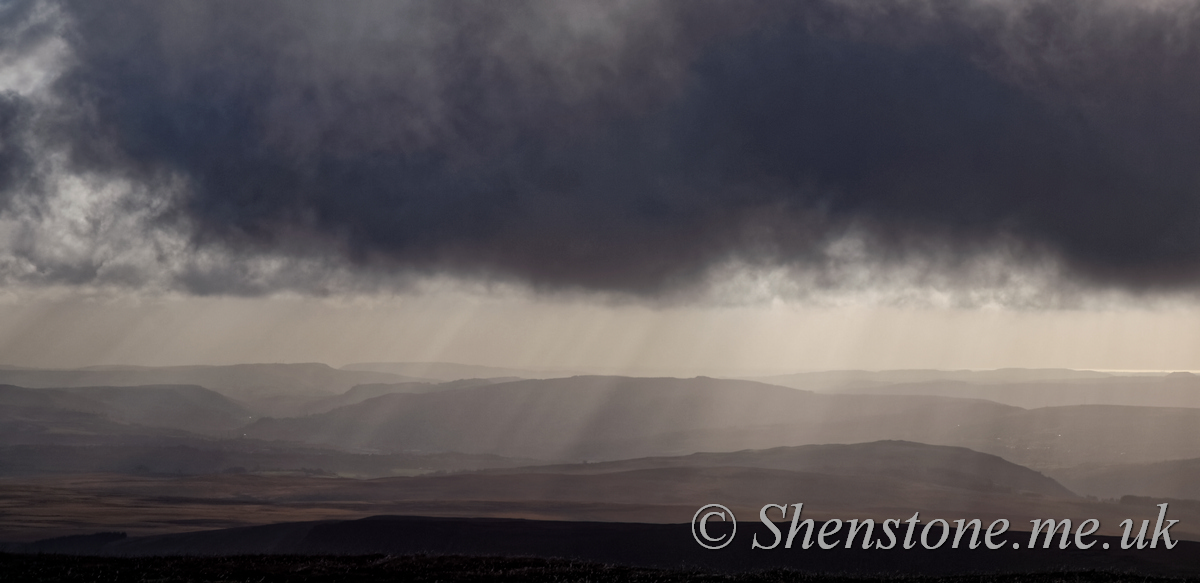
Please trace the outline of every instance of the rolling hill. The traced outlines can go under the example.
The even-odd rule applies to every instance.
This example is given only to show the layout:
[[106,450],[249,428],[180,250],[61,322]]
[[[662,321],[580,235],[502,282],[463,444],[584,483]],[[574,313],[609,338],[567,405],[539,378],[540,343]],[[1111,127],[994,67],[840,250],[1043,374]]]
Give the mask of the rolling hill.
[[356,404],[380,396],[399,393],[418,394],[477,387],[520,380],[514,377],[501,377],[484,379],[473,378],[437,383],[420,382],[380,383],[357,385],[341,394],[312,401],[302,406],[302,414],[323,413],[340,407]]
[[10,386],[0,386],[0,414],[14,415],[19,409],[25,421],[39,420],[47,430],[61,431],[65,428],[55,426],[56,421],[70,418],[83,419],[75,414],[96,415],[114,423],[174,429],[203,434],[230,436],[234,430],[249,423],[253,416],[245,407],[216,392],[195,385],[159,385],[123,387],[79,387],[56,389],[32,389]]
[[1025,467],[1007,461],[995,455],[985,454],[959,447],[936,446],[904,441],[879,441],[867,443],[810,445],[730,452],[703,452],[683,456],[641,458],[607,462],[498,469],[490,473],[555,473],[577,475],[590,475],[653,469],[730,467],[793,471],[842,476],[884,476],[954,488],[985,491],[1026,492],[1049,496],[1072,497],[1073,493],[1051,478]]
[[1114,405],[1200,408],[1200,376],[1191,373],[1181,372],[1163,376],[1117,377],[1094,379],[1074,379],[1055,381],[1037,381],[1014,383],[984,383],[949,380],[844,388],[835,392],[861,394],[890,395],[920,395],[984,399],[1025,408],[1035,408],[1077,405]]
[[185,366],[163,367],[109,366],[66,370],[9,368],[0,370],[0,383],[32,388],[52,388],[98,386],[120,386],[186,384],[202,386],[235,398],[248,399],[272,395],[329,395],[343,392],[356,385],[370,383],[393,383],[411,381],[423,382],[429,379],[409,378],[389,373],[362,371],[338,370],[321,363],[300,363],[296,364],[243,364],[223,366]]
[[390,451],[453,451],[565,461],[607,460],[822,443],[851,443],[891,439],[967,447],[1037,469],[1071,466],[1092,462],[1141,462],[1200,457],[1200,409],[1088,405],[1027,410],[984,400],[911,395],[820,394],[758,383],[697,377],[693,379],[605,377],[574,377],[566,379],[529,380],[429,394],[391,394],[305,418],[259,420],[245,429],[247,436],[367,450]]
[[929,382],[952,382],[998,384],[1008,384],[1040,381],[1049,382],[1112,379],[1114,375],[1102,372],[1066,369],[1040,369],[1006,368],[993,370],[957,370],[911,369],[875,371],[850,370],[810,372],[747,378],[751,380],[806,390],[825,391]]
[[[0,528],[27,530],[31,525],[53,520],[53,528],[61,528],[67,515],[81,529],[122,522],[144,532],[162,532],[164,525],[154,523],[165,509],[184,525],[190,519],[225,525],[317,515],[394,512],[440,515],[672,522],[687,521],[696,508],[717,501],[752,517],[764,503],[803,503],[813,516],[878,517],[933,512],[943,517],[980,516],[1016,518],[1097,513],[1106,518],[1122,509],[1085,501],[1045,476],[993,456],[964,449],[899,442],[877,442],[842,446],[812,446],[552,467],[511,467],[512,460],[476,456],[341,456],[351,463],[372,457],[389,458],[397,464],[451,467],[471,462],[487,470],[361,480],[290,473],[228,473],[192,476],[159,474],[8,478],[0,487],[0,495],[13,501],[0,518]],[[283,450],[275,458],[323,464],[340,461],[334,452]],[[240,459],[266,461],[258,455],[206,452],[217,463]],[[47,501],[37,508],[25,508],[22,502],[32,496]],[[185,460],[197,453],[169,447]],[[148,459],[163,452],[141,451]]]
[[753,382],[710,379],[592,377],[528,380],[438,393],[386,395],[319,415],[288,419],[261,419],[245,429],[247,436],[382,451],[453,451],[546,459],[616,459],[823,442],[847,442],[899,438],[904,429],[938,433],[946,428],[934,420],[994,416],[1017,409],[989,402],[929,397],[846,396],[822,395]]
[[24,444],[106,444],[140,442],[194,436],[179,429],[134,425],[113,420],[105,414],[106,405],[101,402],[60,391],[31,389],[0,385],[0,443],[5,445]]
[[1114,498],[1127,495],[1196,500],[1200,500],[1200,459],[1194,458],[1147,463],[1123,464],[1106,464],[1098,463],[1057,469],[1052,472],[1056,479],[1068,484],[1079,493],[1105,498]]
[[567,377],[577,373],[566,371],[545,371],[440,362],[371,362],[349,364],[341,367],[342,370],[353,371],[367,371],[380,372],[412,377],[417,377],[445,381],[478,378],[513,377],[538,379]]
[[341,451],[308,447],[279,447],[252,440],[205,440],[180,438],[169,440],[144,439],[117,445],[87,444],[78,445],[34,444],[0,445],[0,476],[41,476],[57,474],[89,474],[162,475],[179,476],[221,474],[234,475],[253,474],[258,475],[337,476],[360,479],[412,475],[441,471],[458,471],[520,466],[528,466],[533,460],[518,460],[494,456],[447,453],[426,455],[396,454],[355,454]]

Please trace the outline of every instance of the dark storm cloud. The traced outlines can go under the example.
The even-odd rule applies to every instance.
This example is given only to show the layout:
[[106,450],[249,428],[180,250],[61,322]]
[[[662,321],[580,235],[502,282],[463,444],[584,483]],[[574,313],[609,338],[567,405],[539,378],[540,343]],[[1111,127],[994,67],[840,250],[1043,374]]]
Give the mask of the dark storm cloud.
[[[188,230],[196,249],[221,248],[238,257],[342,257],[362,273],[434,273],[519,279],[539,287],[608,290],[650,295],[700,282],[713,266],[730,261],[820,274],[833,268],[829,246],[849,233],[861,241],[871,264],[885,266],[937,254],[939,269],[964,272],[974,258],[1002,246],[1017,262],[1056,261],[1075,282],[1139,290],[1180,288],[1200,283],[1200,10],[1195,3],[1041,2],[551,3],[315,3],[269,2],[63,4],[72,58],[54,90],[59,102],[49,134],[70,148],[75,167],[127,178],[175,196],[159,220]],[[245,290],[244,282],[192,277],[206,293]]]
[[31,180],[32,164],[27,143],[27,130],[26,124],[28,105],[17,95],[0,93],[0,209],[7,206],[8,194],[14,191],[21,185]]
[[[13,192],[20,188],[27,187],[34,178],[34,166],[29,142],[30,120],[34,110],[26,99],[11,91],[0,90],[0,210],[6,208]],[[31,1],[13,1],[0,6],[0,66],[11,60],[19,59],[27,53],[35,39],[43,37],[52,32],[44,23],[32,22],[38,3]]]

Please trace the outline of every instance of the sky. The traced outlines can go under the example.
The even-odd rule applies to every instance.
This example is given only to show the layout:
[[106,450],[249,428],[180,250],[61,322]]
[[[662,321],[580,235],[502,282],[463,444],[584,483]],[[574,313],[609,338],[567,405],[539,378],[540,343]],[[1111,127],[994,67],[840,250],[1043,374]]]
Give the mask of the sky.
[[1200,31],[1200,3],[1181,0],[945,0],[757,2],[342,2],[126,2],[116,6],[69,0],[0,1],[0,364],[59,367],[105,364],[442,360],[502,366],[719,375],[838,368],[991,368],[1012,366],[1155,370],[1200,369]]

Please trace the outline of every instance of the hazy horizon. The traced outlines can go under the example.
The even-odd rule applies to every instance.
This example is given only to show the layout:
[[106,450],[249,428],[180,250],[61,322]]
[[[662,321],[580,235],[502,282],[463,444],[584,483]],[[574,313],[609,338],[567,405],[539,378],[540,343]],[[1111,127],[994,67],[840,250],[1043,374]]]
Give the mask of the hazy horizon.
[[1200,370],[1200,311],[1184,307],[1098,310],[1041,310],[807,306],[778,303],[762,306],[654,307],[449,294],[354,301],[289,298],[200,298],[0,302],[0,350],[5,365],[68,368],[108,364],[155,365],[224,364],[239,362],[323,362],[338,366],[355,362],[443,361],[513,368],[628,371],[732,376],[788,373],[808,370],[932,368],[936,369],[1067,368],[1097,370]]
[[220,367],[251,365],[319,364],[339,369],[357,365],[381,364],[424,365],[445,365],[504,370],[519,372],[559,373],[565,376],[587,375],[648,377],[659,376],[682,378],[702,376],[714,376],[718,378],[761,378],[794,375],[848,372],[866,372],[870,373],[930,371],[941,372],[989,372],[1055,370],[1106,373],[1115,376],[1154,376],[1181,373],[1200,374],[1200,369],[1077,369],[1059,367],[947,368],[894,368],[880,369],[858,368],[832,369],[787,369],[733,372],[714,374],[710,371],[690,372],[681,370],[669,371],[647,369],[542,367],[526,369],[467,362],[427,361],[398,361],[383,361],[331,363],[314,361],[251,361],[155,364],[137,364],[114,362],[65,367],[49,367],[27,366],[9,363],[0,363],[0,368],[15,368],[35,370],[86,370],[90,369]]
[[297,522],[374,532],[346,522],[384,514],[464,518],[467,530],[497,517],[568,523],[683,524],[701,505],[726,500],[741,513],[807,496],[815,516],[883,519],[900,510],[955,517],[1104,519],[1103,534],[1169,500],[1182,537],[1200,538],[1200,232],[1200,0],[926,0],[602,1],[598,0],[251,2],[0,0],[0,500],[0,552],[60,548],[118,554],[141,545],[187,554],[204,547],[210,529],[228,552],[262,551],[238,526],[305,539]]
[[1144,370],[1200,370],[1200,209],[1194,128],[1200,8],[1188,2],[969,1],[953,7],[903,1],[885,15],[855,1],[769,2],[741,11],[722,4],[543,2],[459,11],[413,3],[352,3],[340,12],[265,0],[251,7],[135,3],[105,11],[75,0],[19,0],[0,12],[0,352],[13,365],[60,367],[248,362],[454,361],[513,367],[744,374],[840,369],[1051,367]]

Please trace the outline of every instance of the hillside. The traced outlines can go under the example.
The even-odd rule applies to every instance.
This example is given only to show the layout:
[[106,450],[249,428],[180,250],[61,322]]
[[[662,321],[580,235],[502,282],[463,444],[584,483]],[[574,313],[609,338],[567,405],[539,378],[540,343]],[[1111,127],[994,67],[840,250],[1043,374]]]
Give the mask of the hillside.
[[360,403],[366,400],[385,395],[401,393],[418,394],[477,387],[518,380],[514,377],[501,377],[488,379],[472,378],[438,383],[422,382],[376,383],[357,385],[341,394],[312,401],[302,406],[302,414],[323,413],[340,407]]
[[920,395],[984,399],[1025,408],[1035,408],[1077,405],[1113,405],[1200,408],[1200,376],[1189,373],[1174,373],[1166,376],[1114,377],[1109,378],[997,383],[985,383],[948,380],[843,388],[839,392],[861,394],[890,395]]
[[901,440],[966,447],[1037,469],[1116,461],[1141,462],[1200,457],[1200,409],[1086,405],[1028,410],[983,400],[913,395],[820,394],[747,381],[693,378],[574,377],[566,379],[530,380],[439,393],[386,395],[319,415],[288,419],[261,419],[244,429],[247,436],[378,451],[454,451],[564,461],[596,461],[811,444]]
[[[65,525],[76,524],[67,534],[119,525],[145,533],[173,528],[155,521],[165,511],[175,515],[179,527],[201,519],[207,526],[261,524],[287,517],[346,516],[388,512],[441,516],[492,516],[640,522],[684,522],[702,505],[717,501],[752,517],[765,502],[803,502],[814,517],[883,517],[933,512],[942,517],[986,516],[1025,520],[1043,515],[1111,517],[1128,509],[1085,501],[1046,477],[993,456],[961,449],[900,442],[879,442],[841,446],[814,446],[551,467],[512,467],[514,460],[479,456],[366,456],[307,450],[274,451],[273,460],[324,466],[370,463],[375,457],[400,466],[451,469],[472,463],[485,470],[372,479],[346,479],[324,474],[288,472],[224,473],[192,476],[178,474],[96,475],[12,477],[0,484],[0,495],[11,501],[0,527],[10,533],[47,529],[63,532]],[[259,451],[236,453],[166,447],[183,461],[203,455],[215,463],[269,462]],[[163,450],[125,450],[125,454],[152,459]],[[30,497],[44,502],[27,508]]]
[[529,378],[558,378],[576,375],[570,371],[546,371],[440,362],[370,362],[349,364],[341,367],[342,370],[353,371],[370,371],[445,381],[478,378],[510,377]]
[[250,422],[253,414],[243,406],[216,392],[195,385],[160,385],[124,387],[79,387],[59,389],[32,389],[10,386],[0,386],[0,410],[12,415],[19,407],[27,420],[40,419],[48,430],[55,430],[54,420],[72,418],[71,413],[85,413],[100,416],[117,423],[166,428],[216,435],[231,436],[232,431]]
[[0,384],[0,443],[5,445],[26,444],[85,444],[89,445],[142,442],[167,438],[179,438],[193,436],[179,429],[133,425],[116,421],[105,414],[108,407],[102,402],[61,391],[30,389]]
[[1101,380],[1114,378],[1112,374],[1093,371],[1051,368],[1046,369],[1006,368],[993,370],[955,370],[909,369],[876,371],[854,370],[843,370],[811,372],[748,378],[757,381],[806,390],[824,391],[931,382],[947,382],[1007,384],[1042,381],[1050,382],[1086,380]]
[[39,444],[0,445],[0,476],[33,476],[59,474],[108,474],[178,476],[215,474],[236,475],[248,474],[372,478],[422,474],[439,471],[458,471],[520,466],[528,466],[533,461],[504,458],[496,456],[447,453],[424,455],[400,454],[360,454],[308,447],[279,447],[252,440],[151,439],[144,436],[141,440],[127,439],[126,443],[117,445],[78,444],[74,445]]
[[1194,458],[1148,463],[1122,464],[1100,463],[1057,469],[1051,473],[1054,477],[1081,494],[1107,498],[1114,498],[1127,495],[1196,500],[1200,500],[1200,459]]
[[520,381],[437,393],[388,395],[306,418],[259,420],[244,430],[248,436],[375,450],[453,451],[546,459],[611,459],[745,449],[819,442],[848,442],[895,438],[910,439],[914,433],[926,438],[913,441],[943,443],[952,437],[944,420],[990,418],[1019,410],[990,402],[926,397],[852,396],[822,395],[754,382],[711,379],[592,377]]
[[272,395],[301,395],[310,394],[325,395],[341,393],[356,385],[370,383],[390,383],[427,380],[380,372],[339,370],[320,363],[300,363],[296,364],[246,364],[218,366],[132,367],[115,366],[65,370],[49,369],[0,369],[0,383],[32,388],[51,388],[97,386],[120,386],[186,384],[202,386],[236,398],[254,398]]
[[867,443],[811,445],[731,452],[708,452],[672,457],[657,457],[582,464],[556,465],[492,470],[491,473],[549,473],[589,475],[652,469],[733,467],[793,471],[843,476],[883,476],[947,487],[986,491],[1027,492],[1050,496],[1070,497],[1075,495],[1051,478],[993,455],[985,454],[959,447],[936,446],[902,441],[879,441]]

